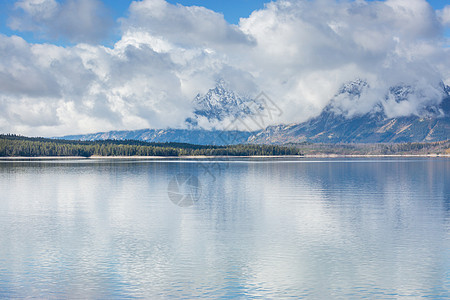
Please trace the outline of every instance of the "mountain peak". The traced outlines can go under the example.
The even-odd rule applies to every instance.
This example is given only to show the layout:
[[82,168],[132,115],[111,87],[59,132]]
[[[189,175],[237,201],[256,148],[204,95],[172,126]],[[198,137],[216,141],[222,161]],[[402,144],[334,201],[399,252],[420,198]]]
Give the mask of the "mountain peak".
[[348,94],[356,96],[360,96],[364,89],[369,88],[370,88],[369,84],[364,80],[360,79],[356,79],[356,80],[348,82],[342,85],[338,92],[335,96],[342,94]]
[[194,100],[194,116],[186,120],[187,123],[191,125],[197,125],[200,118],[205,118],[209,122],[223,121],[228,118],[234,119],[239,118],[244,118],[254,114],[258,111],[263,110],[263,105],[251,98],[242,96],[233,91],[225,80],[221,79],[216,82],[216,86],[208,91],[205,95],[197,95]]

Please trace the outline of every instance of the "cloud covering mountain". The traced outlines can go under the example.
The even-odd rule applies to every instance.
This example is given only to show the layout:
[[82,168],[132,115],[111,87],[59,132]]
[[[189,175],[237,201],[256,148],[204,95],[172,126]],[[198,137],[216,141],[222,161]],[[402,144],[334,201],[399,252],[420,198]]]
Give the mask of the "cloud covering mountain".
[[[70,0],[59,2],[52,0],[20,0],[15,3],[9,26],[16,31],[31,31],[35,34],[70,40],[74,45],[64,46],[49,43],[33,44],[18,36],[0,35],[0,126],[2,132],[49,136],[125,129],[183,127],[195,108],[194,99],[197,94],[206,94],[220,78],[225,80],[236,93],[255,97],[263,90],[284,112],[274,123],[301,122],[318,115],[345,83],[361,79],[368,85],[356,102],[343,95],[336,105],[344,115],[364,115],[383,99],[384,110],[388,117],[394,117],[420,114],[423,106],[442,101],[441,83],[450,84],[450,48],[443,31],[450,28],[450,5],[437,12],[424,0],[351,1],[317,0],[278,1],[269,3],[235,25],[227,23],[222,15],[203,7],[174,5],[162,0],[133,1],[126,16],[118,20],[121,37],[110,47],[99,44],[113,28],[107,17],[98,19],[98,15],[107,15],[107,9],[99,1]],[[387,98],[393,86],[410,86],[416,92],[405,94],[401,101]],[[76,6],[84,9],[83,18],[63,17]]]

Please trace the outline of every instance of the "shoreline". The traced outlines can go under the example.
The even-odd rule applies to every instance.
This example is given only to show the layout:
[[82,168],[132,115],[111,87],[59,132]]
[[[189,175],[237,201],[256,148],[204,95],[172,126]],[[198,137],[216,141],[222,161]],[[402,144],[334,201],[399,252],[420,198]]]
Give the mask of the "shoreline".
[[254,156],[93,156],[89,157],[71,156],[50,156],[28,157],[0,157],[0,161],[27,161],[50,160],[62,160],[60,161],[69,160],[98,160],[137,159],[153,160],[168,159],[222,159],[245,158],[262,158],[266,159],[275,158],[370,158],[409,157],[425,157],[432,158],[441,157],[446,158],[450,157],[450,154],[390,154],[386,155],[380,154],[367,155],[359,154],[350,155],[340,154],[308,154],[306,155],[288,155]]

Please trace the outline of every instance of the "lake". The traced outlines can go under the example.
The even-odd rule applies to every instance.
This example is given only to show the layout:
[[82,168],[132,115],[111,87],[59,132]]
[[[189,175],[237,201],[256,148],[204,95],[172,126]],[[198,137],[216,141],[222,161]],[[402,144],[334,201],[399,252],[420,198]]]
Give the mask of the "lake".
[[385,299],[429,297],[435,299],[450,297],[450,158],[313,158],[235,159],[96,160],[0,161],[0,298],[164,298],[238,298]]

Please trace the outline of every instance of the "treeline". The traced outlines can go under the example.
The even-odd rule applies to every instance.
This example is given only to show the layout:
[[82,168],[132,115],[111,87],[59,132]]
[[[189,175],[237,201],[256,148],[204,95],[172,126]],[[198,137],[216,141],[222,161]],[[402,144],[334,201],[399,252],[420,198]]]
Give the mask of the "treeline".
[[287,145],[285,146],[297,147],[304,155],[416,155],[439,154],[450,154],[450,140],[445,141],[433,142],[388,143],[364,144],[334,144],[312,143],[307,142]]
[[194,145],[182,143],[150,143],[132,140],[126,141],[107,140],[105,141],[77,141],[61,140],[42,138],[31,138],[15,135],[0,135],[0,157],[40,157],[53,156],[57,157],[70,156],[88,157],[93,156],[202,156],[254,156],[265,155],[269,156],[278,155],[301,155],[300,150],[294,147],[289,147],[266,145],[250,145],[212,146]]

